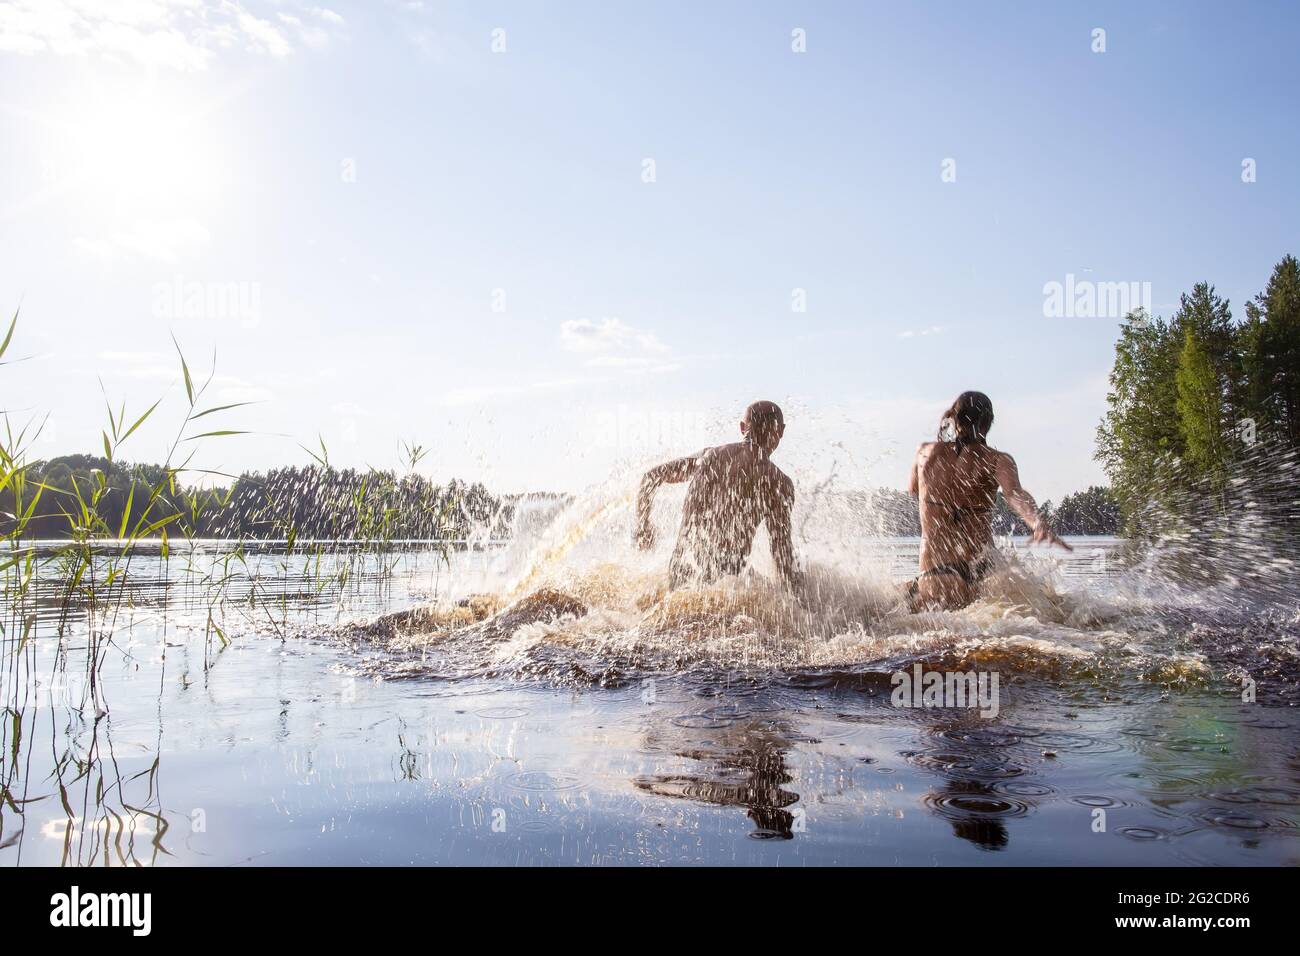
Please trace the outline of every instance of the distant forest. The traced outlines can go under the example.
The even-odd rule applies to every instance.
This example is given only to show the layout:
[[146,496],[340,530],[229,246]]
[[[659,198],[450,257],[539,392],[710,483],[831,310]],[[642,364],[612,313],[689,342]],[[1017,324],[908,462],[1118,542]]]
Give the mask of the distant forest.
[[[86,500],[100,480],[108,486],[96,509],[103,522],[100,532],[133,526],[142,516],[152,520],[178,512],[181,518],[167,527],[168,534],[227,539],[361,539],[373,541],[407,539],[460,539],[472,534],[503,535],[509,526],[511,499],[493,496],[481,485],[453,480],[441,486],[418,474],[399,476],[390,471],[360,471],[315,465],[241,474],[229,487],[190,489],[167,481],[167,471],[158,465],[132,465],[87,455],[71,455],[36,464],[27,471],[28,499],[37,483],[45,486],[38,508],[24,529],[26,537],[57,538],[70,536],[82,524],[77,495]],[[12,527],[16,509],[12,487],[0,491],[0,532]],[[162,484],[165,490],[150,503],[151,492]]]
[[[509,535],[518,495],[493,495],[481,484],[452,480],[441,486],[418,474],[397,475],[390,471],[360,471],[320,465],[281,468],[242,474],[228,487],[193,489],[168,482],[166,469],[156,465],[133,465],[88,455],[71,455],[36,464],[27,471],[28,500],[36,483],[47,488],[23,533],[30,538],[63,538],[82,530],[77,491],[86,500],[100,481],[107,486],[97,508],[102,524],[96,531],[109,536],[147,516],[149,522],[173,513],[182,516],[166,528],[169,535],[239,540],[308,539],[385,541],[407,539],[500,539]],[[1106,488],[1094,487],[1066,497],[1056,506],[1046,501],[1039,510],[1064,534],[1115,534],[1119,524],[1119,506]],[[916,500],[900,490],[879,489],[863,493],[863,502],[879,515],[881,535],[920,535]],[[995,534],[1024,534],[1027,530],[998,495],[994,524]],[[0,489],[0,534],[13,527],[15,508],[13,488]],[[152,491],[160,486],[165,489],[149,504]]]

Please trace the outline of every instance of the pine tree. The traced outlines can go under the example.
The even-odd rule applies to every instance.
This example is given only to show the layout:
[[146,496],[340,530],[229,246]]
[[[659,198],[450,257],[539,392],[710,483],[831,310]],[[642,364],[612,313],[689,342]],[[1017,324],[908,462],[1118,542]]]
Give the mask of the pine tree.
[[1239,351],[1238,330],[1233,321],[1229,303],[1216,295],[1214,287],[1205,282],[1195,284],[1191,293],[1180,295],[1180,306],[1170,322],[1171,346],[1180,354],[1184,350],[1186,333],[1191,330],[1213,371],[1213,376],[1219,390],[1219,402],[1222,410],[1221,423],[1227,429],[1235,426],[1234,410],[1246,390],[1241,356]]
[[1178,425],[1185,447],[1186,475],[1193,481],[1207,479],[1213,489],[1221,490],[1225,477],[1228,453],[1224,430],[1224,388],[1220,377],[1194,325],[1185,327],[1184,342],[1176,372]]
[[1239,343],[1243,358],[1244,385],[1239,402],[1241,417],[1255,420],[1259,432],[1279,439],[1291,447],[1300,447],[1300,265],[1294,256],[1287,255],[1275,266],[1266,290],[1246,306],[1247,319],[1239,333]]
[[1140,533],[1135,523],[1137,513],[1152,497],[1173,491],[1156,477],[1169,471],[1168,465],[1183,455],[1186,444],[1178,424],[1176,373],[1179,349],[1169,324],[1138,310],[1126,316],[1116,348],[1116,357],[1110,376],[1109,408],[1097,432],[1097,457],[1111,481],[1112,492],[1121,506],[1126,534]]

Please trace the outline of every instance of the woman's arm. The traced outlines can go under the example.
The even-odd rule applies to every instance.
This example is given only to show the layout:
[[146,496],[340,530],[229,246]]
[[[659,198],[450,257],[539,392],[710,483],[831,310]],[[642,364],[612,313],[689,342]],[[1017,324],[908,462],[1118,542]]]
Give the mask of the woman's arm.
[[1069,551],[1074,549],[1058,537],[1040,514],[1033,496],[1020,484],[1016,463],[1010,455],[1005,453],[998,453],[996,472],[998,483],[1009,506],[1028,526],[1031,532],[1031,543],[1056,544]]

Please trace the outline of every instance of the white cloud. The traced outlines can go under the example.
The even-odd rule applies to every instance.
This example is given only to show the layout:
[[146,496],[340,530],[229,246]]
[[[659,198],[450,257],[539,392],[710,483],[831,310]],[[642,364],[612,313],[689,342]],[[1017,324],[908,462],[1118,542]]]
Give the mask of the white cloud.
[[128,232],[118,232],[106,237],[77,237],[74,242],[77,248],[88,255],[107,261],[137,257],[175,263],[183,252],[209,240],[210,234],[205,226],[193,219],[177,219],[162,221],[138,221]]
[[[269,18],[258,15],[236,0],[0,0],[0,52],[32,55],[46,52],[62,56],[100,56],[184,71],[205,69],[220,50],[240,48],[253,53],[282,57],[292,54],[295,45],[289,34]],[[326,8],[302,6],[294,12],[275,15],[305,46],[320,47],[329,42],[328,28],[342,28],[344,18]]]
[[681,364],[673,362],[666,362],[656,359],[643,356],[615,355],[600,355],[588,360],[585,364],[589,367],[598,368],[615,368],[629,370],[652,372],[666,372],[681,369]]
[[93,375],[97,376],[102,372],[109,381],[131,380],[140,381],[170,381],[176,379],[180,374],[179,364],[154,353],[122,353],[106,352],[99,355],[96,369],[78,369],[76,374],[89,376]]
[[[182,375],[180,361],[176,356],[151,352],[111,351],[98,352],[96,369],[78,369],[77,375],[96,376],[103,372],[109,380],[163,381],[170,382],[180,379]],[[214,374],[209,382],[206,371],[193,369],[196,388],[206,383],[210,387],[207,396],[209,405],[245,402],[253,403],[271,401],[276,394],[267,387],[233,375]]]
[[156,352],[104,351],[99,353],[99,358],[106,362],[123,363],[158,362],[163,356]]
[[572,378],[521,385],[507,384],[490,384],[451,390],[443,395],[440,400],[442,405],[455,406],[478,404],[492,400],[512,397],[531,392],[557,390],[598,383],[599,379]]
[[906,330],[898,333],[897,338],[905,338],[921,337],[943,333],[943,327],[937,326],[931,326],[927,328],[914,330]]
[[537,393],[625,381],[629,374],[638,375],[673,372],[682,367],[668,355],[669,349],[652,334],[634,328],[616,318],[603,318],[598,320],[582,319],[563,321],[560,327],[560,342],[565,350],[587,356],[584,367],[618,373],[612,376],[577,377],[528,383],[506,382],[480,384],[451,390],[441,395],[440,404],[448,406],[463,406],[514,398]]
[[588,368],[614,370],[624,373],[648,374],[672,372],[681,368],[681,364],[671,357],[669,348],[653,334],[632,327],[616,318],[603,318],[598,320],[584,319],[568,320],[560,324],[560,343],[565,350],[588,356],[583,364]]
[[569,351],[588,353],[604,353],[620,351],[634,351],[654,353],[664,353],[669,350],[652,334],[636,330],[616,318],[604,318],[599,320],[581,319],[564,321],[561,325],[561,344]]
[[250,48],[256,52],[265,52],[276,57],[287,56],[292,52],[292,48],[282,32],[270,21],[261,19],[241,9],[237,13],[238,24],[250,41]]
[[215,391],[214,400],[222,404],[244,402],[255,403],[271,401],[275,396],[274,392],[265,387],[234,376],[216,375],[211,383]]
[[313,49],[321,49],[328,45],[330,36],[328,32],[324,29],[319,27],[304,25],[301,30],[301,38],[304,45]]

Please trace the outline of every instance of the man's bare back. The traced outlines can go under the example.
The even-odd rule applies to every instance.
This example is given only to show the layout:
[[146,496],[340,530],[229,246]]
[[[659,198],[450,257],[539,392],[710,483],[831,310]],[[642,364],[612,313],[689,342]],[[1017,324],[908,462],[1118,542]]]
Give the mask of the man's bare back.
[[644,549],[653,546],[654,538],[650,517],[653,495],[660,484],[689,481],[680,530],[670,566],[670,587],[676,588],[693,581],[709,582],[744,569],[759,524],[766,522],[776,569],[787,586],[797,582],[791,538],[790,516],[794,498],[794,484],[768,457],[779,443],[784,427],[780,409],[768,401],[751,405],[740,427],[747,440],[710,448],[694,456],[673,460],[648,471],[642,480],[637,503],[637,544]]

